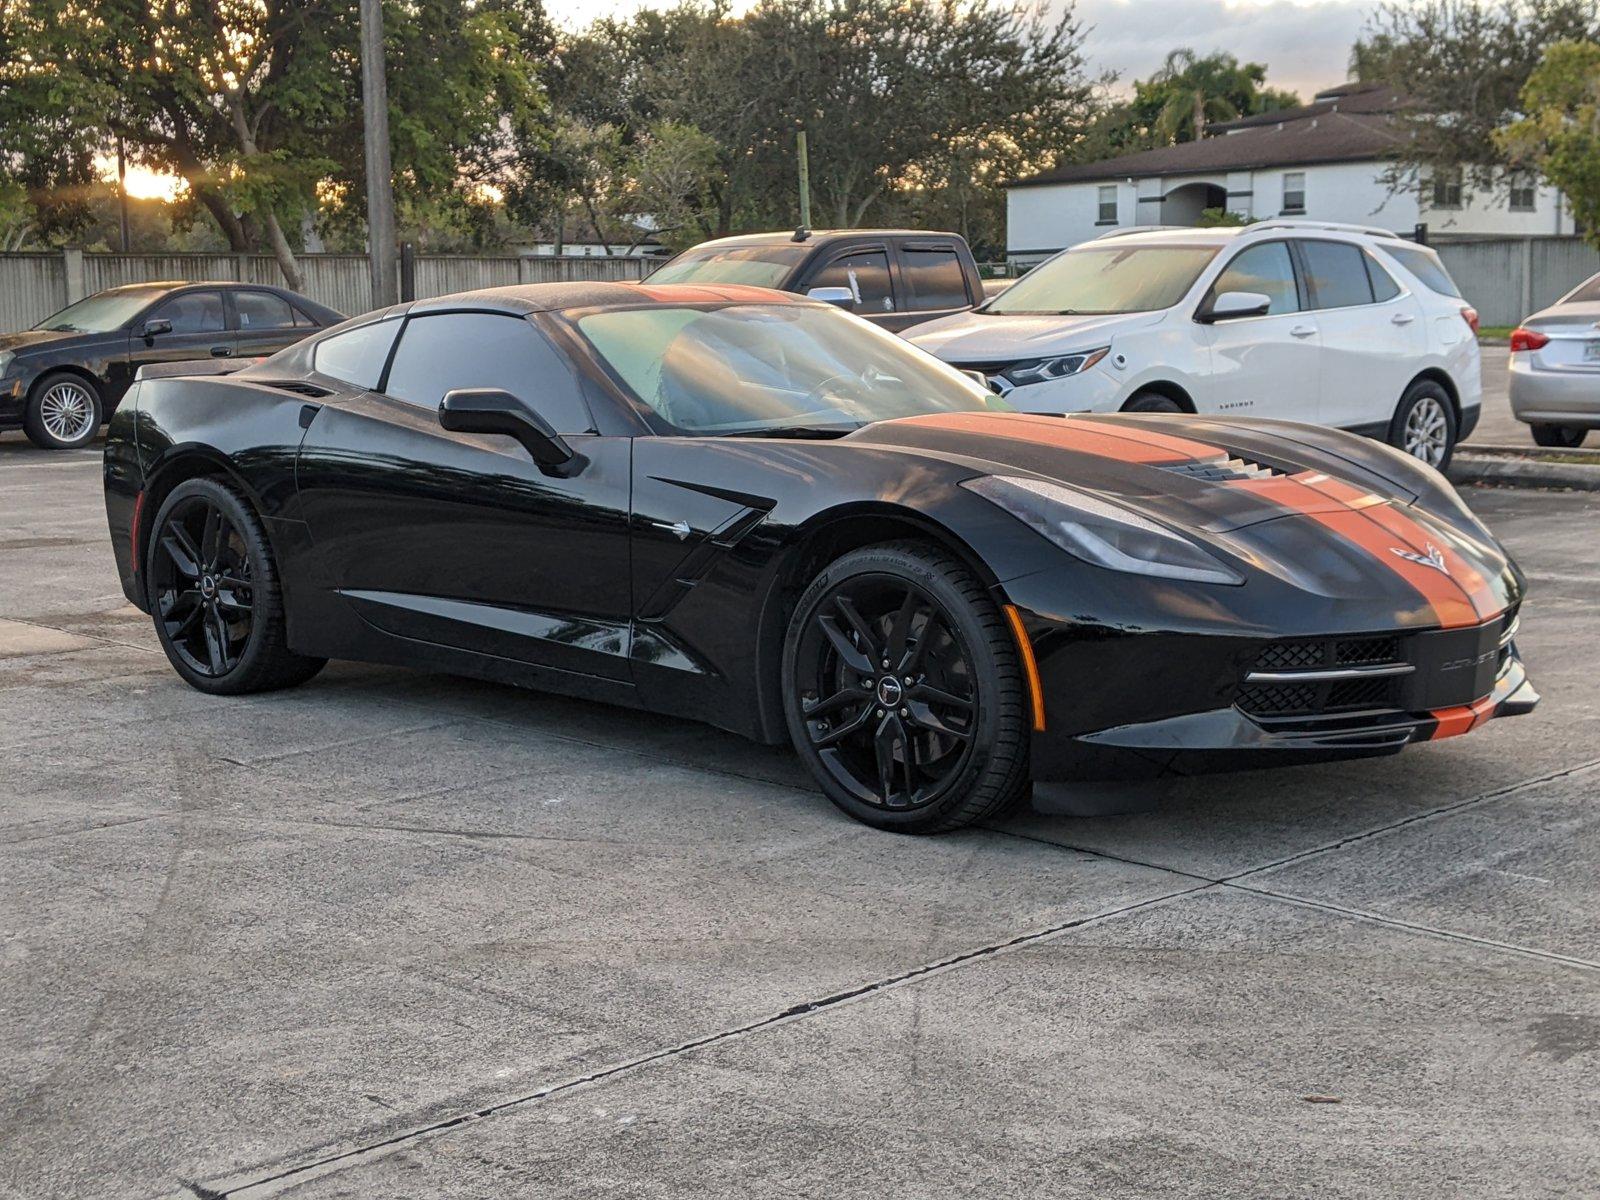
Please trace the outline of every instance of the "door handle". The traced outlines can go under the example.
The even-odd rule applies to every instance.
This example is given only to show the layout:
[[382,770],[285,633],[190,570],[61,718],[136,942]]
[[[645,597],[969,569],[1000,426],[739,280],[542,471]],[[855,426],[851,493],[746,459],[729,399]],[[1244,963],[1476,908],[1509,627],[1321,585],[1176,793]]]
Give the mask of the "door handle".
[[211,356],[215,358],[222,358],[231,357],[234,353],[233,348],[228,346],[213,346],[210,350]]
[[1413,315],[1405,312],[1396,312],[1391,319],[1392,323],[1398,326],[1402,326],[1412,323],[1415,319]]
[[1316,333],[1316,327],[1308,325],[1297,325],[1289,330],[1291,336],[1298,338],[1304,338],[1312,336]]

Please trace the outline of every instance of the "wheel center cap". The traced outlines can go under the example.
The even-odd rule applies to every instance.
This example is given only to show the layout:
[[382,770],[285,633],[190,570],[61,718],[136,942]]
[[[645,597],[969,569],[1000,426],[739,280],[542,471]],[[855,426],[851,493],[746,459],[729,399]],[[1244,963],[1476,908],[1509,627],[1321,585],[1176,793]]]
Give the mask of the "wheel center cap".
[[203,597],[207,599],[213,598],[216,594],[218,589],[216,580],[213,576],[205,575],[200,582],[200,590]]
[[902,701],[904,694],[904,690],[899,680],[891,677],[884,677],[878,682],[876,693],[880,704],[890,708],[897,707]]

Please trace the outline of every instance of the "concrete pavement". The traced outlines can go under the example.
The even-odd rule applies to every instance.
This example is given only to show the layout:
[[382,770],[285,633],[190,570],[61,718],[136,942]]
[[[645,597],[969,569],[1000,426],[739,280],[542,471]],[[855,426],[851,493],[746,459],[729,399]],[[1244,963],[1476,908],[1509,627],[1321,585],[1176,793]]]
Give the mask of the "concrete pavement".
[[182,686],[115,585],[92,453],[46,457],[0,444],[0,1192],[7,1197],[1017,1196],[1544,1196],[1593,1194],[1600,1169],[1600,940],[1596,933],[1600,721],[1595,498],[1497,490],[1468,494],[1532,576],[1521,641],[1546,702],[1536,714],[1386,760],[1184,782],[1153,813],[1087,820],[1019,813],[997,827],[936,839],[894,838],[848,822],[801,782],[793,757],[689,724],[448,678],[337,664],[305,688],[253,699],[213,700]]

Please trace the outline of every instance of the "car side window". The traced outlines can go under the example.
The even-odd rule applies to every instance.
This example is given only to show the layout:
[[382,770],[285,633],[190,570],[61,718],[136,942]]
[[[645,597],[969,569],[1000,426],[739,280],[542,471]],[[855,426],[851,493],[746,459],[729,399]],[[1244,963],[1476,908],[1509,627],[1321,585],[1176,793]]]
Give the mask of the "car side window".
[[1363,253],[1363,259],[1367,270],[1375,302],[1382,303],[1393,299],[1401,294],[1402,288],[1376,258],[1369,253]]
[[166,320],[171,322],[171,334],[197,334],[223,331],[226,326],[221,292],[203,291],[186,293],[169,299],[150,314],[149,320]]
[[1308,289],[1313,309],[1327,309],[1366,305],[1374,302],[1373,290],[1363,260],[1365,255],[1361,247],[1348,243],[1317,240],[1307,240],[1299,243],[1306,269]]
[[1245,249],[1231,260],[1213,283],[1206,301],[1207,307],[1225,292],[1250,292],[1268,295],[1271,300],[1267,315],[1296,312],[1300,307],[1292,258],[1286,242],[1266,242]]
[[867,250],[848,253],[830,262],[814,275],[806,287],[843,287],[850,290],[855,301],[854,311],[861,314],[895,312],[887,255],[882,250]]
[[522,317],[490,313],[447,313],[409,318],[393,358],[383,390],[389,396],[435,410],[447,391],[472,388],[504,390],[532,406],[559,434],[589,433],[593,423],[578,380],[568,362],[537,327]]
[[369,390],[377,388],[401,323],[396,318],[369,323],[328,337],[317,343],[313,351],[313,367],[318,373]]
[[931,310],[963,307],[970,303],[967,293],[966,278],[958,255],[953,248],[907,246],[902,249],[903,276],[908,290],[907,308],[918,310]]
[[293,328],[296,323],[295,311],[287,301],[272,293],[253,291],[239,291],[234,293],[235,305],[240,332]]

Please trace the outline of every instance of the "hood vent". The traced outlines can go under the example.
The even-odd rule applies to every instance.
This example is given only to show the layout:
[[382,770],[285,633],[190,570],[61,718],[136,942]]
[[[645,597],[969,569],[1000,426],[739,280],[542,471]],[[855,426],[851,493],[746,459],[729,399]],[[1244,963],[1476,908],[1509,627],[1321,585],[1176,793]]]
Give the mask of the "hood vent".
[[1237,457],[1230,457],[1205,461],[1176,464],[1162,467],[1166,471],[1205,481],[1218,482],[1265,479],[1286,475],[1285,471]]

